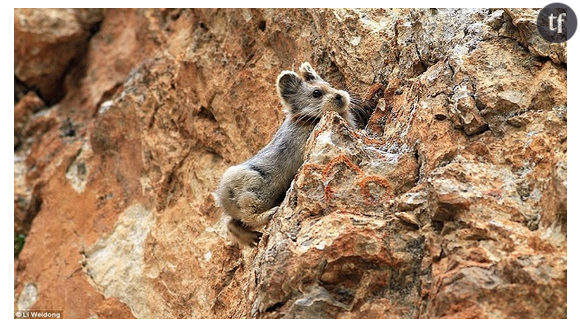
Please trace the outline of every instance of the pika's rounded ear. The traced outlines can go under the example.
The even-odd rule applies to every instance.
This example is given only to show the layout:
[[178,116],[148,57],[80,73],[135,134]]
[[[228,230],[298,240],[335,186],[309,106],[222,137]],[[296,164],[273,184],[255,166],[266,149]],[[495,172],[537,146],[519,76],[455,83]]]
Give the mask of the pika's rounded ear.
[[305,81],[309,81],[317,79],[322,81],[322,79],[315,71],[312,67],[309,62],[305,62],[303,63],[302,63],[299,69],[299,72],[302,77]]
[[278,93],[281,99],[288,103],[290,102],[290,98],[297,94],[297,92],[303,81],[298,74],[291,71],[284,71],[277,77],[277,87]]

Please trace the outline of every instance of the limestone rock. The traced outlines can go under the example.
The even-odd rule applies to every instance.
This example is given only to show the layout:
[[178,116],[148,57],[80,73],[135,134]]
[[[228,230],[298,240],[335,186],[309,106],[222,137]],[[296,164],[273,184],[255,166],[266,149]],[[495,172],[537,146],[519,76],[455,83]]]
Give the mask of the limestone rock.
[[[534,33],[531,9],[323,9],[192,9],[15,10],[15,309],[63,310],[65,318],[567,318],[567,48],[547,46]],[[359,99],[358,119],[369,124],[353,130],[336,114],[326,113],[307,142],[305,160],[257,248],[239,248],[225,236],[225,218],[212,195],[224,170],[250,157],[267,143],[284,118],[274,85],[279,72],[297,67],[307,60],[334,86],[347,89]],[[22,250],[17,249],[16,236],[27,235]]]
[[567,42],[561,43],[551,43],[543,39],[537,30],[537,10],[528,8],[516,8],[512,9],[506,9],[505,11],[511,20],[512,24],[518,29],[519,33],[515,38],[519,41],[535,56],[549,58],[556,63],[567,63]]

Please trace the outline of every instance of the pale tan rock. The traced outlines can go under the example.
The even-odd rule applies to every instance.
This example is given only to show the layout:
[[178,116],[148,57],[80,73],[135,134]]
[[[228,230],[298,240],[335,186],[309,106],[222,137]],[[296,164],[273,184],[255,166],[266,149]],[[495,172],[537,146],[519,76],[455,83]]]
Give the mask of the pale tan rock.
[[519,30],[519,35],[518,40],[523,43],[534,56],[542,57],[546,57],[558,64],[562,62],[567,64],[567,42],[561,43],[551,43],[545,40],[539,33],[537,26],[537,19],[540,10],[528,8],[515,8],[513,9],[505,9],[505,12],[511,17],[512,21],[511,23]]

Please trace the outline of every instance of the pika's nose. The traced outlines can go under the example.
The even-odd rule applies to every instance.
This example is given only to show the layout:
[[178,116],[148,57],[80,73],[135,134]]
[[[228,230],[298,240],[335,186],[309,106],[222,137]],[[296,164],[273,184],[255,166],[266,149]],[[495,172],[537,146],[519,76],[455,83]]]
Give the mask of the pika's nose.
[[337,93],[334,98],[335,98],[335,102],[338,108],[339,107],[343,107],[344,103],[344,98],[341,94]]

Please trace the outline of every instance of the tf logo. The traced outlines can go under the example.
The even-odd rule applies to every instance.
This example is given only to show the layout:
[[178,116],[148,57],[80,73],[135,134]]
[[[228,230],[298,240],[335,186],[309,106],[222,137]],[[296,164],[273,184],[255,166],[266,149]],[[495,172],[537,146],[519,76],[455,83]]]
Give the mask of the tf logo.
[[577,20],[574,11],[567,5],[560,3],[552,3],[542,9],[539,14],[537,20],[537,26],[540,34],[546,41],[553,43],[560,43],[569,40],[575,32],[577,25]]

